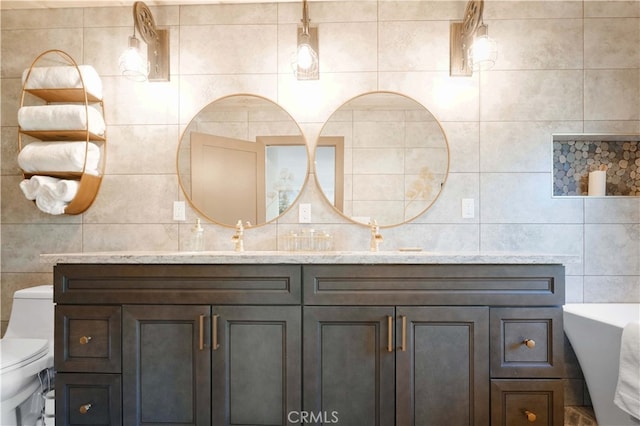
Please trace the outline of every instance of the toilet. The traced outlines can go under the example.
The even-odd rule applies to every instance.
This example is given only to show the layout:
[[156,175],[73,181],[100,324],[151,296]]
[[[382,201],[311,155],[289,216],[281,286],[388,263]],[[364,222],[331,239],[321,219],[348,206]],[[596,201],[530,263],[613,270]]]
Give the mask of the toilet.
[[42,392],[47,390],[47,370],[53,367],[54,316],[53,285],[43,285],[15,291],[8,328],[4,336],[0,341],[0,426],[29,426],[38,424],[44,402]]

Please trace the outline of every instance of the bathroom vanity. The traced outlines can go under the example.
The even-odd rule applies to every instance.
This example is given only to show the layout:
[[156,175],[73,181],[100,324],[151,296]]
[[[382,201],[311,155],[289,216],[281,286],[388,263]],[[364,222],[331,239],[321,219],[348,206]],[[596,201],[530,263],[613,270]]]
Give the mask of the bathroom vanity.
[[54,265],[56,310],[55,319],[56,418],[59,425],[93,424],[268,425],[310,424],[369,425],[476,425],[563,424],[563,340],[564,266],[569,256],[407,253],[245,253],[208,252],[202,253],[111,253],[43,255],[43,260]]

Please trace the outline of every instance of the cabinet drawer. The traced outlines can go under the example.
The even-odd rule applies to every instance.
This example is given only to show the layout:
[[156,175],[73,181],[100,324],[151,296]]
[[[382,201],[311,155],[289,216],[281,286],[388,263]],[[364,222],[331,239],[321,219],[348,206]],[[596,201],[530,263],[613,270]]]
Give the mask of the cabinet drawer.
[[218,304],[299,304],[301,299],[301,265],[257,264],[247,265],[235,264],[231,265],[175,264],[133,264],[59,264],[54,267],[55,302],[66,304]]
[[564,304],[564,268],[560,265],[398,265],[303,265],[304,304],[313,305],[427,305],[476,306],[480,305],[497,306],[555,306]]
[[121,375],[109,374],[71,374],[61,373],[56,376],[56,423],[63,426],[84,425],[91,425],[118,426],[122,424],[121,396]]
[[548,308],[492,308],[490,316],[491,354],[491,377],[561,377],[563,366],[563,334],[562,311],[561,307],[550,307]]
[[564,408],[563,385],[561,380],[535,380],[492,380],[491,387],[491,426],[528,426],[532,424],[543,426],[563,426],[564,418],[563,412]]
[[119,373],[121,369],[121,308],[117,306],[67,306],[57,305],[55,309],[55,332],[54,361],[56,370],[62,372],[86,372]]

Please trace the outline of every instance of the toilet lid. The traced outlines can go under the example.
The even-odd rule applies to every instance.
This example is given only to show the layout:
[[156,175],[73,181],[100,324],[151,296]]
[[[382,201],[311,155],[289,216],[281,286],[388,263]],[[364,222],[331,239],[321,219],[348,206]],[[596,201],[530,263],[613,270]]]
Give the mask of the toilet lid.
[[0,340],[0,371],[4,373],[18,368],[42,357],[47,353],[49,342],[45,339],[35,339],[7,338]]

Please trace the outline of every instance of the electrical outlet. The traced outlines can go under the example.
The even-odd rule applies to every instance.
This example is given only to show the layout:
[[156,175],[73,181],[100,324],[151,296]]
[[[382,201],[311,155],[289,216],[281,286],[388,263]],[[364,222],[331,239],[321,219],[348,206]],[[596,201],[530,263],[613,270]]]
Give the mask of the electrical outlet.
[[311,204],[300,204],[299,207],[299,223],[311,223]]
[[462,199],[462,218],[469,219],[471,219],[475,217],[475,206],[474,199],[470,199],[466,198],[468,199]]
[[186,219],[186,206],[184,201],[174,201],[173,206],[173,220],[176,221],[185,221]]

